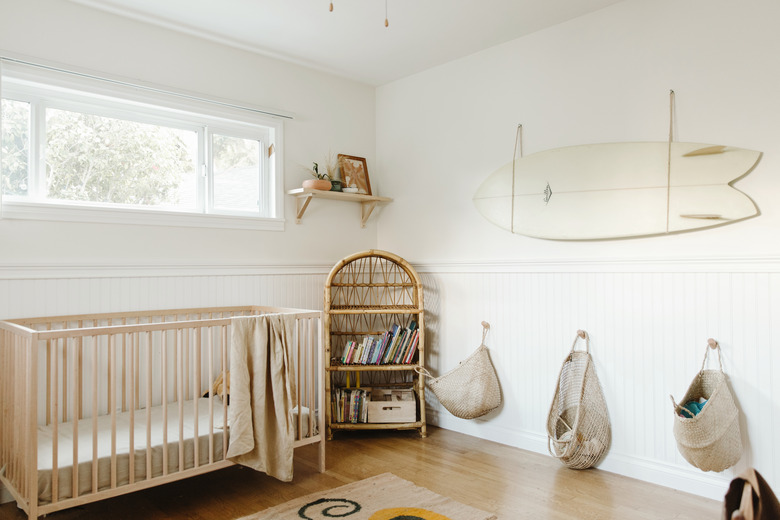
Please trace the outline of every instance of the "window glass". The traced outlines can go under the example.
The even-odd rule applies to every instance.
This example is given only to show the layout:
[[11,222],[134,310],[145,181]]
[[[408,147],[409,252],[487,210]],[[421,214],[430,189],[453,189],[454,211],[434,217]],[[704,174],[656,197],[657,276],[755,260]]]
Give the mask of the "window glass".
[[262,143],[256,140],[228,136],[214,133],[212,138],[213,198],[213,205],[216,210],[224,210],[257,212],[260,208],[262,169],[261,153]]
[[198,136],[197,132],[58,109],[46,109],[46,199],[188,209],[196,208],[196,164]]
[[2,114],[2,143],[0,187],[3,193],[8,195],[27,196],[29,188],[30,127],[30,117],[31,113],[30,104],[25,102],[3,99],[1,108]]

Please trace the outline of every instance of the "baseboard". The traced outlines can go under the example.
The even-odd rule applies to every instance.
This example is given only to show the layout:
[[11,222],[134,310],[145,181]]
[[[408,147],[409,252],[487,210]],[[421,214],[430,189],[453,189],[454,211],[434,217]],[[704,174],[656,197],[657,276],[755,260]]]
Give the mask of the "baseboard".
[[[662,462],[613,452],[609,452],[599,465],[598,469],[718,501],[722,501],[732,477],[731,475],[706,473],[692,467],[688,469]],[[547,436],[536,432],[504,428],[479,419],[470,421],[459,419],[449,414],[428,409],[426,413],[429,422],[442,428],[525,450],[548,455]]]

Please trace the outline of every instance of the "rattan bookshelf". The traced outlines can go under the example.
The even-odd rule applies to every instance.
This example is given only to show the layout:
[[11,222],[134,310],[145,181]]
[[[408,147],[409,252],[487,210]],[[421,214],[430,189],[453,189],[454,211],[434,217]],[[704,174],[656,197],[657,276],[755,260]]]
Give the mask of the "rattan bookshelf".
[[[345,257],[332,268],[326,280],[324,305],[325,347],[325,392],[331,402],[326,410],[327,438],[331,439],[335,430],[417,429],[422,437],[426,437],[425,394],[424,376],[415,371],[415,367],[424,367],[425,351],[425,332],[422,282],[413,267],[404,259],[394,254],[379,250],[369,250]],[[416,420],[406,422],[368,423],[334,422],[332,408],[332,390],[349,386],[365,388],[396,388],[413,390],[416,402]],[[395,324],[407,328],[412,321],[416,322],[418,330],[417,350],[410,362],[399,364],[343,365],[340,357],[347,341],[358,341],[368,335],[381,335]]]

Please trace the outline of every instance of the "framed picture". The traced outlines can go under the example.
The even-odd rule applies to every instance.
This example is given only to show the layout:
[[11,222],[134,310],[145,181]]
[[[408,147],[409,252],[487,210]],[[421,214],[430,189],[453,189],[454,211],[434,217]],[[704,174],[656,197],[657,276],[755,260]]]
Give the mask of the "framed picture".
[[341,176],[343,188],[357,188],[357,193],[372,195],[367,168],[366,158],[340,154],[338,154],[338,160],[341,172]]

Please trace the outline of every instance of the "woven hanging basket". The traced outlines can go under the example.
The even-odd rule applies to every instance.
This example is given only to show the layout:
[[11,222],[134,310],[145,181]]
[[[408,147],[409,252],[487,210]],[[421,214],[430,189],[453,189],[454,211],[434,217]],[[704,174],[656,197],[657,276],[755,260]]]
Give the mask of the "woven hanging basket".
[[[742,444],[739,423],[739,413],[728,385],[722,366],[720,346],[714,340],[710,340],[700,371],[691,383],[685,395],[678,405],[670,395],[674,408],[674,422],[673,431],[679,451],[688,462],[701,470],[719,472],[735,465],[742,456]],[[681,416],[684,404],[701,398],[708,400],[700,412],[692,417]],[[705,368],[711,350],[717,350],[720,369],[714,370]]]
[[[557,458],[566,466],[573,469],[587,469],[598,463],[609,448],[611,440],[611,428],[606,403],[589,350],[589,337],[585,331],[578,331],[570,353],[563,363],[547,420],[548,448],[551,455]],[[575,351],[576,342],[581,338],[585,339],[586,351]]]
[[430,389],[434,393],[441,404],[454,416],[465,419],[471,419],[482,416],[497,408],[501,403],[501,394],[499,382],[487,348],[484,343],[489,324],[483,321],[483,336],[481,345],[470,356],[449,372],[437,378],[432,377],[428,371],[420,367],[414,369],[430,378],[427,382]]

